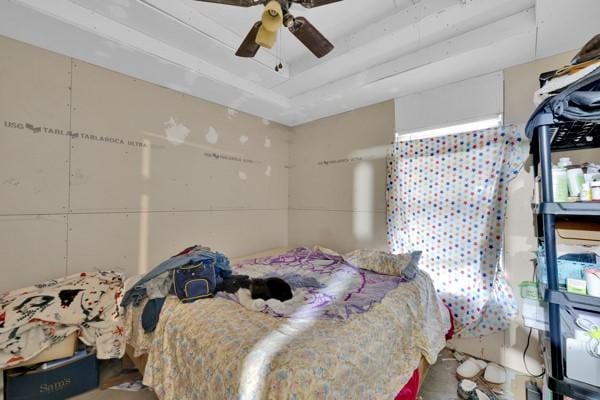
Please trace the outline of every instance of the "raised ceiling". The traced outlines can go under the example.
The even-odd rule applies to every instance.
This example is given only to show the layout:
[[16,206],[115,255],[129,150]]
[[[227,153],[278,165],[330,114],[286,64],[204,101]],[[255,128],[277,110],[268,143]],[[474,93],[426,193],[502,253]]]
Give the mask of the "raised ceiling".
[[[389,99],[502,69],[506,67],[579,47],[598,30],[596,16],[600,14],[600,0],[347,0],[308,10],[296,5],[292,9],[293,14],[305,16],[335,44],[335,51],[318,60],[287,31],[282,31],[278,45],[271,51],[260,50],[255,59],[238,58],[233,54],[252,24],[260,18],[261,7],[243,8],[185,0],[51,0],[0,0],[0,34],[221,104],[228,107],[292,126]],[[281,61],[284,65],[283,72],[276,72],[274,68]],[[578,29],[564,29],[575,25]]]

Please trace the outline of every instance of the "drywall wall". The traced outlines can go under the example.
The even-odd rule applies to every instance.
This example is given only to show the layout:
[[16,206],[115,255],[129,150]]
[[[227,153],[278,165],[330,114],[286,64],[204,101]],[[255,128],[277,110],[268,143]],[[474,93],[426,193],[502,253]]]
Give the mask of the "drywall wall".
[[295,127],[290,148],[290,181],[289,240],[291,246],[319,244],[340,251],[348,251],[358,248],[385,248],[385,157],[387,146],[394,141],[394,102],[390,101]]
[[0,146],[0,292],[75,272],[102,269],[121,270],[131,274],[145,271],[186,245],[201,243],[220,250],[233,257],[287,245],[288,193],[288,142],[290,131],[283,126],[6,38],[0,38]]

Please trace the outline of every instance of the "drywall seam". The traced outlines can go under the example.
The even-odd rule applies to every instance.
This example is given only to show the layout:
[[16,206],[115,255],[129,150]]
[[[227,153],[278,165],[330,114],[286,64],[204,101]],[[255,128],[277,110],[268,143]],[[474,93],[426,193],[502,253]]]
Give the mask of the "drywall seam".
[[195,209],[163,210],[127,210],[123,211],[119,210],[117,211],[105,210],[75,211],[67,213],[30,213],[8,214],[0,214],[0,217],[29,216],[51,216],[74,215],[101,215],[130,214],[134,215],[139,214],[147,214],[190,213],[217,212],[252,212],[275,211],[286,211],[290,208],[217,208]]
[[381,214],[385,214],[385,210],[368,210],[346,209],[338,209],[316,208],[299,208],[291,207],[287,209],[290,211],[305,211],[324,212],[328,212],[351,213],[366,213]]
[[[67,145],[68,143],[68,158],[67,160],[68,164],[67,173],[68,177],[67,194],[67,214],[65,214],[66,224],[66,228],[65,261],[65,276],[68,275],[68,261],[70,237],[70,217],[69,213],[71,212],[71,156],[72,146],[71,142],[72,138],[69,134]],[[68,98],[68,127],[69,131],[72,131],[72,125],[71,123],[73,107],[73,93],[72,89],[73,85],[73,65],[74,61],[72,57],[67,58],[69,64],[69,68],[67,74],[69,75]]]

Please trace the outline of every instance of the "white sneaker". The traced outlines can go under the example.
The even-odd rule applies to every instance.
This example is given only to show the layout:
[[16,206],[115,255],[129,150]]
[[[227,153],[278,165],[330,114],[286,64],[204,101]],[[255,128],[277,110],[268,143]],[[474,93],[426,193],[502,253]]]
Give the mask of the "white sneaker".
[[502,366],[495,364],[489,364],[486,368],[484,374],[483,379],[487,382],[494,384],[504,384],[506,381],[506,370]]
[[457,369],[456,372],[459,377],[465,379],[471,379],[475,377],[480,374],[483,369],[487,367],[488,364],[486,362],[472,358],[469,358],[461,364]]

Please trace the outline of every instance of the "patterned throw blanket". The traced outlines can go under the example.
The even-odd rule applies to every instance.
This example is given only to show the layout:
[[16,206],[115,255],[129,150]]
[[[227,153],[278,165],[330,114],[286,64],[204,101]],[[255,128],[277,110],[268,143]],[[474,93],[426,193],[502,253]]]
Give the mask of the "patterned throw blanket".
[[79,330],[79,339],[86,344],[97,348],[97,357],[101,359],[120,358],[124,355],[125,342],[118,304],[123,285],[122,275],[112,272],[94,272],[77,274],[0,295],[0,369],[15,365],[32,358],[53,344],[63,341],[67,336]]
[[380,303],[387,293],[406,280],[401,277],[384,275],[357,268],[346,263],[342,257],[306,248],[297,248],[277,256],[246,260],[231,267],[235,274],[247,275],[253,278],[267,277],[280,277],[289,281],[293,278],[291,284],[294,289],[294,298],[283,303],[274,299],[266,301],[261,299],[253,300],[247,290],[240,290],[236,295],[223,293],[219,296],[236,301],[250,309],[271,314],[278,317],[311,318],[346,320],[352,315],[369,311],[374,305]]

